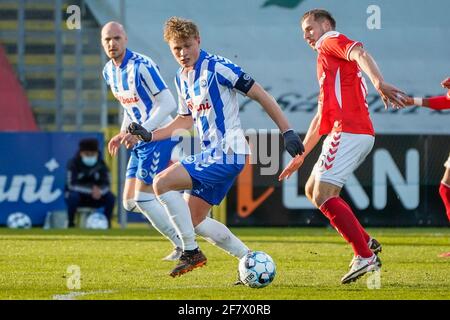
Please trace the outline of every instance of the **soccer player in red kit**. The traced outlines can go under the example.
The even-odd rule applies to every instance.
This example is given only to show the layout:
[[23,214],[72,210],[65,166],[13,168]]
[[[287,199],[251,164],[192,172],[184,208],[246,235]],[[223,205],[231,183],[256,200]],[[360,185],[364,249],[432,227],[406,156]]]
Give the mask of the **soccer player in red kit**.
[[387,108],[390,103],[396,107],[403,107],[406,96],[400,90],[385,82],[374,60],[363,47],[361,42],[351,40],[335,30],[336,22],[327,10],[315,9],[305,13],[300,21],[305,41],[318,53],[317,64],[317,75],[320,87],[318,106],[318,111],[311,123],[304,140],[305,153],[294,158],[283,171],[279,179],[287,178],[301,166],[305,158],[318,143],[322,135],[328,135],[324,141],[321,154],[307,182],[305,189],[306,195],[317,208],[329,219],[331,224],[352,246],[354,253],[349,272],[340,280],[344,284],[354,281],[366,273],[381,267],[381,262],[377,254],[381,249],[380,243],[369,236],[360,224],[349,206],[340,196],[340,192],[347,179],[369,154],[374,144],[374,132],[366,101],[367,87],[361,71],[367,74]]
[[[436,110],[450,109],[450,77],[441,82],[442,87],[449,89],[446,95],[427,98],[408,97],[405,104],[408,106],[415,105],[426,107]],[[439,192],[445,207],[447,216],[450,223],[450,153],[447,160],[444,164],[445,170],[444,175],[440,183]],[[450,252],[439,255],[442,257],[450,257]]]

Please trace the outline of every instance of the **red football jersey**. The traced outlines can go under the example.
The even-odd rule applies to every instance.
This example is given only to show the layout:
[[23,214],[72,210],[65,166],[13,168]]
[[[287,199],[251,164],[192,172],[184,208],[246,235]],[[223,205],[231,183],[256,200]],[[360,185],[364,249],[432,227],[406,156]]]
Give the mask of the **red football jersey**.
[[374,135],[373,125],[369,115],[368,106],[366,100],[367,92],[367,87],[361,71],[356,62],[349,60],[349,54],[352,48],[358,45],[363,46],[360,42],[354,41],[335,31],[331,31],[324,34],[317,42],[315,46],[318,52],[317,67],[317,74],[320,87],[319,100],[319,106],[322,105],[322,116],[319,131],[320,135],[330,133],[334,126],[339,126],[343,132]]

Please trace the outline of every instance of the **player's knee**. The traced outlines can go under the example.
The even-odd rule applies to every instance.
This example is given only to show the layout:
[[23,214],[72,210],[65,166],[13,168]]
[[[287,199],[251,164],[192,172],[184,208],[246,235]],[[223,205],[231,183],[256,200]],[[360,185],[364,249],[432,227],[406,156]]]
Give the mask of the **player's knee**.
[[318,208],[327,200],[327,196],[323,193],[319,192],[321,191],[315,191],[317,192],[313,192],[312,195],[311,202]]
[[195,214],[191,213],[191,219],[194,227],[196,227],[202,223],[205,219],[205,217],[203,216],[196,216]]
[[170,182],[166,174],[162,173],[158,173],[153,180],[153,188],[156,194],[160,195],[165,193],[171,190]]
[[137,212],[138,210],[136,202],[134,199],[124,199],[123,201],[123,205],[124,209],[130,212]]
[[157,194],[161,194],[164,192],[162,192],[164,188],[164,181],[163,177],[159,174],[158,174],[153,178],[153,182],[152,185],[155,193]]

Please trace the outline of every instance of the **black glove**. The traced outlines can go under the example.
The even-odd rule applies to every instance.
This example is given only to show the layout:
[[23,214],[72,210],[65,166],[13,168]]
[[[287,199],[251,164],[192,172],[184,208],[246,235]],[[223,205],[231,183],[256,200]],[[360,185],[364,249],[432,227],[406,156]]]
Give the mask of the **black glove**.
[[302,142],[300,138],[294,131],[294,130],[290,129],[283,133],[284,143],[285,148],[292,157],[294,157],[299,154],[299,155],[303,154],[305,150]]
[[151,142],[152,140],[152,132],[146,130],[144,127],[137,123],[133,122],[129,124],[127,128],[127,133],[129,133],[137,136],[139,140],[147,142]]

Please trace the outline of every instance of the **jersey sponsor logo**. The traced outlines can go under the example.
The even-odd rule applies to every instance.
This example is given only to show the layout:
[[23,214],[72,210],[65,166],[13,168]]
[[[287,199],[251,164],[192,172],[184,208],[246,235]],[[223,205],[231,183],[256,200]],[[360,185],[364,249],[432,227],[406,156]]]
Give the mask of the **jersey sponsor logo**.
[[191,100],[187,103],[188,109],[192,111],[194,110],[198,112],[210,110],[212,106],[209,104],[208,99],[207,99],[205,103],[197,104],[197,105],[192,102],[192,100]]
[[129,97],[123,96],[117,93],[114,93],[114,95],[119,102],[123,105],[126,105],[135,104],[140,101],[139,97],[135,95],[133,97]]

